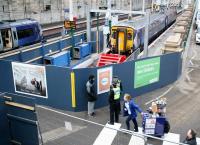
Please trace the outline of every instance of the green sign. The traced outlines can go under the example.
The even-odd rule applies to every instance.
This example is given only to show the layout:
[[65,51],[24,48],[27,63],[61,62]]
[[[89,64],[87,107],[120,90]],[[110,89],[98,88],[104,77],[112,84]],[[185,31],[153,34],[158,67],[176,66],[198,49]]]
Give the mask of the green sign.
[[134,88],[138,88],[146,85],[154,83],[158,81],[159,81],[160,69],[160,57],[155,57],[157,58],[153,58],[139,61],[135,62],[135,75],[134,84]]

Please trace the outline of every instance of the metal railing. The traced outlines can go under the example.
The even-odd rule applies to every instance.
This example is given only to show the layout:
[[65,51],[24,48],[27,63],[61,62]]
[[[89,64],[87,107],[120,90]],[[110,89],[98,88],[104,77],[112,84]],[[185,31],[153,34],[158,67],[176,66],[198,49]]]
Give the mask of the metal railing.
[[[68,119],[70,118],[74,120],[74,122],[78,122],[82,124],[86,123],[90,124],[87,126],[89,126],[88,129],[90,129],[89,127],[92,126],[98,128],[97,131],[100,128],[109,128],[109,129],[117,131],[117,136],[116,136],[114,141],[113,141],[115,145],[121,144],[125,145],[129,143],[130,144],[129,139],[127,139],[126,142],[124,138],[128,137],[126,136],[128,135],[140,138],[141,139],[144,141],[144,145],[146,145],[147,144],[149,139],[152,139],[156,141],[165,142],[171,143],[175,145],[186,145],[183,143],[179,142],[175,142],[154,136],[149,135],[132,131],[127,130],[122,128],[118,129],[114,129],[113,127],[106,126],[106,125],[89,120],[72,115],[69,114],[64,112],[53,109],[46,107],[38,105],[37,106],[39,113],[37,114],[40,114],[40,111],[43,110],[47,111],[48,112],[54,113],[61,117],[62,118],[67,117],[64,119],[68,118]],[[132,145],[138,145],[138,142],[132,142],[131,141]],[[97,138],[93,138],[94,141]],[[48,141],[47,139],[46,144]],[[97,132],[99,133],[101,131]],[[41,128],[43,128],[42,126]],[[83,143],[84,145],[84,142]]]

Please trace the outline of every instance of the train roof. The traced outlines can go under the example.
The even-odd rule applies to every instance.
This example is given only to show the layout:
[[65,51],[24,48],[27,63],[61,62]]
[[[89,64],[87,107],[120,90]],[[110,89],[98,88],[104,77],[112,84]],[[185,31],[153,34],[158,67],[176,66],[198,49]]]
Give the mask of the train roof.
[[33,19],[20,19],[18,20],[5,20],[0,22],[0,28],[7,28],[17,26],[21,26],[33,24],[39,23],[35,20]]
[[[129,21],[131,20],[124,22],[120,22],[117,24],[112,26],[120,26],[131,27],[135,29],[139,29],[144,27],[146,22],[146,21],[145,17],[140,18],[135,20],[133,20]],[[157,13],[155,14],[151,14],[150,19],[150,23],[151,23],[156,20],[159,19],[164,18],[162,17],[166,15],[163,13]]]

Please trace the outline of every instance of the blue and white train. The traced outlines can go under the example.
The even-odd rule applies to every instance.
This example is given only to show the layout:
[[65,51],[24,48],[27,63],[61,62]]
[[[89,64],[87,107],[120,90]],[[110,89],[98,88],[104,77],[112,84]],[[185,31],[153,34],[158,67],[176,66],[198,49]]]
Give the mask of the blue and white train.
[[32,19],[20,19],[22,20],[5,21],[1,21],[0,24],[0,52],[2,52],[13,49],[13,48],[17,48],[32,44],[36,43],[41,41],[43,37],[42,34],[41,26],[40,25],[36,20]]

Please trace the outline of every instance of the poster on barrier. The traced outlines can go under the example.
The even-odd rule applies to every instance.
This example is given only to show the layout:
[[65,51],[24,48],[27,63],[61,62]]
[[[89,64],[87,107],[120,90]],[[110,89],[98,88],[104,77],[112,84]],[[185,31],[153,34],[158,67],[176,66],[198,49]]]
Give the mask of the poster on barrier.
[[107,68],[102,68],[97,70],[97,93],[100,94],[107,92],[110,90],[110,86],[112,82],[112,76],[113,78],[112,74],[113,76],[113,71],[112,67],[105,67]]
[[138,61],[135,62],[135,71],[134,75],[135,73],[134,82],[134,88],[137,88],[151,84],[159,81],[160,77],[160,57],[154,57],[156,58],[152,58]]
[[46,71],[44,66],[40,66],[27,64],[12,62],[12,69],[14,82],[15,92],[26,94],[39,97],[48,98],[47,91],[46,75]]

